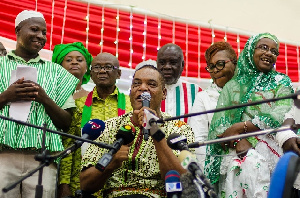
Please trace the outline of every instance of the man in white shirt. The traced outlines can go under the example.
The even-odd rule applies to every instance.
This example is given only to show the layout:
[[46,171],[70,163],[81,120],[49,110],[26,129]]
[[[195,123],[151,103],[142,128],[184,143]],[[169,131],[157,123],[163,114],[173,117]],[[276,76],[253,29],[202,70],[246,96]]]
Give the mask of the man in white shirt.
[[[181,81],[180,77],[184,68],[184,59],[182,50],[177,44],[168,43],[159,49],[157,56],[157,68],[162,71],[165,80],[167,92],[167,96],[166,100],[162,101],[161,110],[162,112],[166,112],[172,116],[177,116],[189,113],[190,112],[195,99],[195,95],[202,89],[198,85]],[[185,118],[180,120],[187,122],[187,118]]]

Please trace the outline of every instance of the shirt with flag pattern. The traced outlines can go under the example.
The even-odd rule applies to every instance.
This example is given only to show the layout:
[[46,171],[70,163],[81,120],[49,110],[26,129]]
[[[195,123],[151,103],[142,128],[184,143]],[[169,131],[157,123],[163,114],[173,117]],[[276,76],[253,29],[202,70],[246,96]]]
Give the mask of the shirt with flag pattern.
[[[176,84],[168,85],[166,85],[167,92],[167,96],[165,100],[162,101],[161,107],[161,111],[166,113],[172,116],[178,116],[186,114],[190,112],[191,110],[197,93],[203,90],[197,85],[192,83],[184,82],[180,79],[179,79]],[[187,123],[188,122],[188,118],[182,118],[181,120]]]

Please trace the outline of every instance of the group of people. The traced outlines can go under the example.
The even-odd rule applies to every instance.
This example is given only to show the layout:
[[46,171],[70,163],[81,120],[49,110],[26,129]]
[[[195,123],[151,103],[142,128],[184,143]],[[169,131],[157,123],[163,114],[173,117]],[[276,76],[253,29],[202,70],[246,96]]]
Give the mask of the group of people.
[[[53,51],[52,62],[40,59],[39,52],[46,44],[46,21],[40,12],[25,10],[18,14],[15,21],[15,29],[17,41],[16,48],[8,53],[2,52],[0,59],[0,71],[2,82],[0,86],[0,111],[2,116],[10,117],[10,106],[14,103],[31,102],[27,122],[34,125],[46,127],[53,130],[59,130],[72,135],[81,136],[81,129],[90,119],[99,119],[105,121],[105,130],[95,141],[111,144],[115,141],[119,128],[128,124],[135,130],[134,139],[130,144],[124,145],[114,155],[108,166],[102,171],[95,167],[100,158],[109,151],[92,144],[83,144],[81,148],[70,154],[58,162],[44,168],[43,175],[43,197],[50,198],[54,197],[57,188],[59,198],[73,197],[78,190],[100,197],[120,197],[124,198],[166,197],[164,178],[168,171],[175,170],[181,174],[186,173],[178,158],[179,152],[171,149],[168,145],[166,139],[171,133],[178,133],[186,137],[188,143],[215,139],[272,128],[276,128],[282,125],[295,123],[296,112],[293,101],[289,99],[230,110],[166,122],[159,126],[161,134],[150,129],[150,138],[146,141],[143,136],[144,117],[146,109],[159,118],[165,118],[230,106],[249,102],[286,96],[294,92],[289,77],[276,71],[274,67],[278,56],[279,42],[275,36],[267,33],[250,36],[239,58],[228,42],[215,42],[204,52],[207,64],[206,70],[210,73],[212,81],[209,87],[202,91],[198,85],[186,82],[180,79],[184,66],[184,57],[181,48],[174,44],[166,44],[158,50],[157,61],[144,61],[137,66],[133,77],[129,96],[121,92],[115,82],[122,76],[118,59],[110,53],[101,53],[93,58],[81,42],[56,45]],[[287,151],[293,151],[300,155],[300,140],[292,130],[279,133],[264,135],[204,146],[196,149],[195,153],[204,172],[214,186],[219,197],[267,197],[272,173],[280,156]],[[0,189],[17,180],[40,164],[33,157],[42,150],[43,131],[30,126],[23,125],[9,120],[0,119],[0,176],[2,180]],[[37,172],[8,192],[0,194],[0,198],[13,197],[34,197],[38,178]],[[57,153],[74,144],[75,140],[51,133],[46,133],[45,146],[51,153]],[[33,81],[21,77],[13,80],[13,73],[21,66],[29,66],[37,69],[37,80]],[[151,96],[149,107],[143,106],[141,95],[147,91]],[[90,92],[82,88],[91,78],[96,86]],[[295,197],[299,187],[297,180],[295,184]],[[58,187],[56,183],[57,171],[59,180]]]

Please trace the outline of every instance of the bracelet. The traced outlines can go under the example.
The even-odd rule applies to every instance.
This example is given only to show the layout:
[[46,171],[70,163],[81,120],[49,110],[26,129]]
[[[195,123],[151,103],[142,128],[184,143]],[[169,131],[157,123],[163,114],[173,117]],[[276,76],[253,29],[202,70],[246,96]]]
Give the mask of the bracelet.
[[244,123],[244,133],[247,133],[248,129],[247,122],[246,120]]
[[234,140],[233,145],[234,148],[236,148],[237,143],[238,143],[242,140],[240,138],[236,140]]

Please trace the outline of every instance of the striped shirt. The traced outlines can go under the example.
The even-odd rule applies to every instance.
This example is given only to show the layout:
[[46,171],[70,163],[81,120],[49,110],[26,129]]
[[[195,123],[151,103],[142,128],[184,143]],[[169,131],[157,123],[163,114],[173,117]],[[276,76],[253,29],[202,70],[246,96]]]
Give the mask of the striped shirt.
[[[38,75],[37,76],[37,82],[45,91],[48,96],[61,108],[72,93],[73,93],[78,82],[78,79],[71,74],[58,64],[43,60],[39,56],[27,62],[20,57],[16,56],[12,50],[6,57],[0,57],[0,76],[1,74],[0,93],[4,92],[8,88],[11,75],[11,71],[16,69],[17,64],[25,65],[37,68]],[[0,150],[9,147],[16,149],[34,148],[39,149],[42,147],[42,137],[43,133],[42,130],[26,126],[10,121],[0,119]],[[32,101],[29,115],[26,122],[39,126],[46,124],[46,127],[53,130],[57,130],[49,116],[46,112],[44,106],[38,102]],[[47,149],[51,151],[60,151],[64,149],[62,143],[60,135],[47,132],[45,144]],[[1,116],[9,117],[9,102],[0,111]]]
[[[178,116],[190,113],[193,104],[197,93],[202,90],[198,85],[186,82],[181,81],[180,78],[176,84],[168,85],[167,86],[166,84],[167,94],[166,100],[162,101],[161,107],[161,111],[166,113],[172,116]],[[187,123],[188,119],[189,118],[182,118],[181,120]]]

